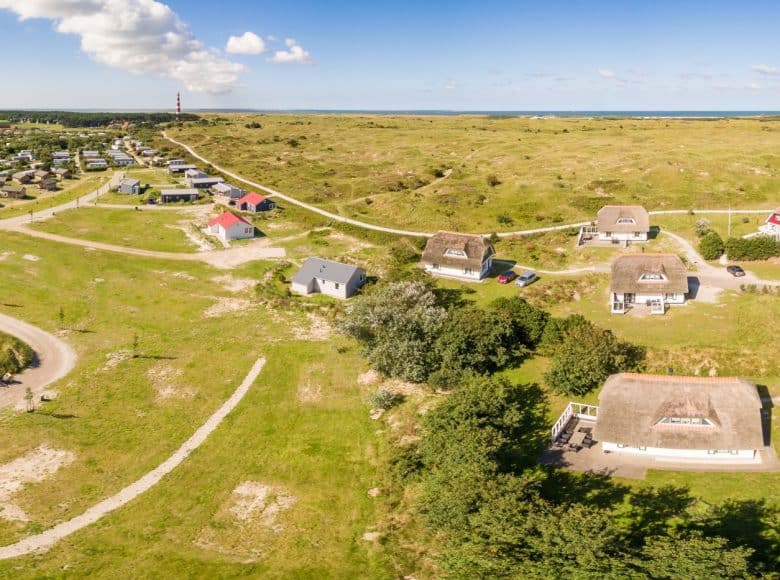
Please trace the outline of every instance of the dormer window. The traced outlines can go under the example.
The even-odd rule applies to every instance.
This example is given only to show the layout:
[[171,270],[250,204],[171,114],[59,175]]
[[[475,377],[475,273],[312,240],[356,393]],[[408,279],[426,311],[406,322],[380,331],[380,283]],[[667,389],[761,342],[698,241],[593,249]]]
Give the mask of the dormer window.
[[698,417],[663,417],[656,423],[660,425],[678,425],[702,427],[714,426],[713,422],[706,418]]
[[660,273],[646,272],[648,273],[643,273],[640,277],[640,281],[664,281],[667,279],[664,274]]
[[465,251],[460,249],[454,248],[447,248],[444,253],[445,256],[459,257],[463,257],[463,258],[467,257],[467,255]]
[[618,218],[616,223],[619,225],[632,225],[636,224],[636,222],[634,218],[630,217],[621,217],[619,218]]

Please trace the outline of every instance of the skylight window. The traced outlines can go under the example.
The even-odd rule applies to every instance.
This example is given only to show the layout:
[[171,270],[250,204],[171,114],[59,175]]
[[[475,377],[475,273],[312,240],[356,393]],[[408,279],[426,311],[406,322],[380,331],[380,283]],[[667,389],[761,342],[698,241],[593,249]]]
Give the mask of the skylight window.
[[706,426],[713,426],[713,424],[708,418],[694,417],[664,417],[658,421],[658,424],[669,425],[674,425],[695,426],[699,427]]
[[632,225],[636,223],[635,219],[630,217],[619,217],[616,223],[619,225]]
[[643,273],[640,277],[640,281],[662,281],[667,280],[663,273]]
[[467,257],[466,252],[462,250],[454,248],[447,248],[445,251],[444,255],[448,256],[461,257]]

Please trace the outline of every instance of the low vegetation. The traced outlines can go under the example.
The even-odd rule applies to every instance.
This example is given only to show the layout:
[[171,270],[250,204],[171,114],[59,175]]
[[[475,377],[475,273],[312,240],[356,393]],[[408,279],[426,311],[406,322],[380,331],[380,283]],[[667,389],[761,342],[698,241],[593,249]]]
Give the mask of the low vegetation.
[[4,333],[0,332],[0,376],[9,373],[14,374],[19,372],[25,368],[33,361],[35,354],[31,347],[17,338]]

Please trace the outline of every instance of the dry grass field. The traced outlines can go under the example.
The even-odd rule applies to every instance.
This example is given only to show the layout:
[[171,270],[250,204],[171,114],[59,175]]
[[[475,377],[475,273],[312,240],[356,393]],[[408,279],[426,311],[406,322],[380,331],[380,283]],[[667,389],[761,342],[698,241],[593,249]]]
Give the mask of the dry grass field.
[[[439,228],[483,233],[528,228],[592,219],[597,209],[607,203],[642,203],[649,209],[727,208],[774,207],[780,179],[780,123],[774,119],[712,119],[507,118],[468,116],[272,115],[208,116],[208,123],[191,123],[169,130],[170,136],[188,144],[215,163],[306,201],[343,215],[382,225],[431,230]],[[251,121],[263,125],[258,130],[245,127]]]

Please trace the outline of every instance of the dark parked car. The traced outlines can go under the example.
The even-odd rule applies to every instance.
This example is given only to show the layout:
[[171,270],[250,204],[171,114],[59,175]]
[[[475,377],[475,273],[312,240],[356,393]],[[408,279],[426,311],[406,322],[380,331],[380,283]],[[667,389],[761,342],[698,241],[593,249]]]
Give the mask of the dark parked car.
[[497,281],[502,284],[507,284],[513,280],[517,277],[517,273],[512,270],[507,270],[498,276]]
[[735,277],[741,277],[745,276],[745,272],[740,266],[736,265],[731,265],[726,268],[728,273]]
[[515,283],[518,286],[523,287],[529,285],[538,279],[538,276],[534,272],[528,271],[521,274],[517,279]]

